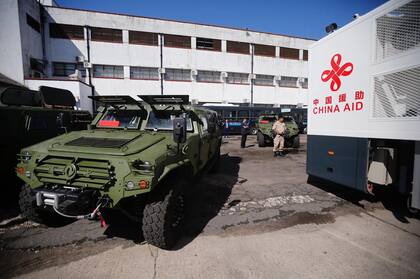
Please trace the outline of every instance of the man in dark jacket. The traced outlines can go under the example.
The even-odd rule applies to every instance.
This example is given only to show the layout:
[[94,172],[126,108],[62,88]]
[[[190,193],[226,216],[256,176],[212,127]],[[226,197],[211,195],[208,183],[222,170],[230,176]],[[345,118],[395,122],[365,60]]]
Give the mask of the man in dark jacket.
[[241,127],[241,148],[245,148],[247,136],[249,132],[250,128],[249,125],[250,125],[246,118],[242,120]]

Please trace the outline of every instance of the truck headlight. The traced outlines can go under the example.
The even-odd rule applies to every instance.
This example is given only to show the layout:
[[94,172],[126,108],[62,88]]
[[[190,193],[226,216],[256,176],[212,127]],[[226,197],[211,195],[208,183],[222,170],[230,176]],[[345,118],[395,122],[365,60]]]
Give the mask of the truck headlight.
[[21,159],[26,162],[30,160],[31,158],[31,156],[29,152],[28,151],[24,151],[21,155]]
[[135,185],[133,181],[128,181],[126,185],[127,188],[129,189],[133,189]]
[[153,170],[153,165],[149,162],[145,161],[137,160],[132,163],[133,167],[140,171],[147,172],[152,172]]

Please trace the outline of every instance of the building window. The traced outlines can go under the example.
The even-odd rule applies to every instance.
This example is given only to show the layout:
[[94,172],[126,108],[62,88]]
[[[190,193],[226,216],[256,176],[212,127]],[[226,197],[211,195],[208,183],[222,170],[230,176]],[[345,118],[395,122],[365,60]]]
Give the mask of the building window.
[[129,43],[132,44],[152,45],[158,45],[158,34],[154,33],[147,32],[133,31],[129,31]]
[[221,51],[221,40],[202,38],[196,38],[196,47],[197,49],[212,50],[217,51]]
[[81,73],[82,77],[86,77],[86,72],[84,66],[83,68],[83,64],[59,62],[54,62],[52,63],[53,67],[53,76],[67,77],[75,73],[76,69]]
[[62,24],[50,23],[49,26],[50,37],[53,38],[74,39],[84,39],[84,33],[83,26],[70,25]]
[[308,61],[308,50],[303,50],[303,59],[304,61]]
[[91,27],[91,37],[92,41],[112,42],[117,43],[122,43],[122,30],[116,29],[101,28],[95,27]]
[[191,70],[187,69],[174,69],[169,68],[165,69],[165,80],[174,81],[191,81]]
[[164,35],[164,46],[169,47],[189,48],[191,48],[191,37],[186,36],[174,35]]
[[229,72],[228,75],[227,79],[227,83],[238,84],[249,84],[249,75],[246,73],[237,73]]
[[219,71],[212,71],[198,70],[197,75],[197,81],[200,82],[221,82],[221,72]]
[[249,43],[238,42],[232,41],[227,41],[227,52],[235,53],[248,54],[250,53],[249,48]]
[[280,58],[291,59],[299,60],[299,49],[290,48],[280,47]]
[[308,87],[308,78],[304,78],[302,84],[302,88],[303,88],[307,89]]
[[158,68],[148,67],[130,67],[130,78],[133,79],[155,80],[157,80],[159,79],[159,75]]
[[26,20],[28,25],[32,28],[39,33],[40,33],[40,23],[38,21],[28,14],[26,14]]
[[280,80],[279,81],[279,86],[284,87],[297,87],[297,84],[298,78],[296,77],[282,76]]
[[274,76],[272,75],[265,75],[257,74],[255,79],[253,84],[258,85],[273,86]]
[[266,56],[275,57],[275,46],[264,45],[256,44],[254,46],[254,53],[255,55]]
[[123,66],[105,65],[94,65],[93,72],[93,77],[100,78],[117,78],[121,79],[124,78],[124,73]]

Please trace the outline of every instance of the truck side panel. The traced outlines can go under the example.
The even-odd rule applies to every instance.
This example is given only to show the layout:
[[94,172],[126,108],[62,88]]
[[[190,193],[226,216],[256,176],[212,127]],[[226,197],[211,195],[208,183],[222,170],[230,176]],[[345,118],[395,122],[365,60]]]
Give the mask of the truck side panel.
[[307,174],[338,183],[351,188],[366,192],[367,178],[367,171],[369,143],[368,139],[364,138],[330,136],[308,135],[307,160]]

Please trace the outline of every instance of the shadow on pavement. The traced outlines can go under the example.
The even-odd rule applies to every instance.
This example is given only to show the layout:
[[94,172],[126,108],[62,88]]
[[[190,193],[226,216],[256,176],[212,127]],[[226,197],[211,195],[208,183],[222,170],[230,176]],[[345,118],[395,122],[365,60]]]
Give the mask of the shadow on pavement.
[[409,223],[408,218],[419,218],[419,216],[412,213],[407,209],[407,198],[395,191],[384,188],[376,190],[374,196],[349,188],[345,186],[312,176],[308,176],[307,183],[311,185],[333,194],[359,207],[369,210],[361,201],[367,201],[374,204],[377,203],[381,203],[384,208],[392,212],[393,216],[402,223]]
[[[185,220],[184,235],[178,243],[172,250],[180,250],[201,233],[210,220],[214,218],[222,208],[227,201],[231,193],[234,186],[238,182],[239,165],[241,161],[240,157],[229,156],[229,154],[225,154],[220,157],[220,169],[215,173],[202,175],[196,179],[191,186],[191,190],[187,194],[187,199]],[[141,223],[132,220],[119,211],[107,212],[107,220],[111,221],[104,234],[109,237],[118,237],[131,240],[136,243],[140,243],[144,241],[141,229]]]

